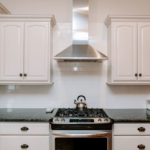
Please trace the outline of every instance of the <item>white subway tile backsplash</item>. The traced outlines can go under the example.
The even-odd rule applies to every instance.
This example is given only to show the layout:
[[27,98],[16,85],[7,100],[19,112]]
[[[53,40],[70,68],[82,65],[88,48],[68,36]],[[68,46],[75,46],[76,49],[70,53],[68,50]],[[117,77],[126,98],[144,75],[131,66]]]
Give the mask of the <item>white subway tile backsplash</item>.
[[95,66],[91,66],[90,69],[91,72],[98,72],[102,69],[100,68]]
[[66,72],[71,71],[72,67],[67,67],[69,66],[65,67],[61,67],[61,71],[64,72]]
[[60,30],[66,30],[68,25],[69,24],[63,23],[57,23],[57,29]]
[[55,72],[55,76],[64,76],[68,73],[67,72],[63,72],[57,71],[59,72]]
[[3,91],[4,90],[4,86],[0,86],[0,91]]
[[83,66],[86,64],[82,62],[76,62],[76,66],[78,67]]
[[67,66],[74,66],[75,68],[76,64],[75,62],[74,62],[67,62]]
[[67,29],[67,30],[71,30],[72,32],[72,23],[66,23]]
[[80,71],[90,71],[90,67],[89,67],[83,66],[85,67],[80,67]]
[[15,85],[7,85],[9,86],[4,86],[4,89],[7,90],[15,90],[16,89]]
[[71,67],[71,70],[69,71],[74,71],[75,72],[80,71],[80,68],[78,67]]
[[65,62],[57,62],[57,64],[59,67],[63,66],[67,66],[67,63]]

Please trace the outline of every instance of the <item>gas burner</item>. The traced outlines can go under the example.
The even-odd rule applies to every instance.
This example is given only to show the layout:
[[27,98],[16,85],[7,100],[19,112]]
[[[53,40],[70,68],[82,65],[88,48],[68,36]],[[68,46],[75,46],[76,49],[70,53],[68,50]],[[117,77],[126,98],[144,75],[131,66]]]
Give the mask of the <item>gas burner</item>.
[[82,109],[83,110],[76,108],[62,108],[58,109],[58,110],[56,114],[54,119],[53,117],[53,123],[69,124],[74,123],[106,123],[104,124],[108,123],[111,123],[111,121],[106,114],[103,109],[93,108],[88,108],[90,109],[86,108]]
[[55,117],[100,117],[102,118],[107,117],[107,116],[103,110],[104,109],[97,109],[99,108],[95,109],[91,108],[92,109],[87,109],[87,108],[82,110],[74,108],[70,108],[66,109],[65,108],[62,108],[58,109],[58,110]]

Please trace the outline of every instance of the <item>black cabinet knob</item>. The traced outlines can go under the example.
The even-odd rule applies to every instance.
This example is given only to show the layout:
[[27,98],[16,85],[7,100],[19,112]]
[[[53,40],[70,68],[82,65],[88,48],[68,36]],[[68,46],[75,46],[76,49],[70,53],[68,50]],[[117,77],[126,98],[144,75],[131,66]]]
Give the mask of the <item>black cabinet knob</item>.
[[135,74],[136,78],[138,75],[136,72]]
[[25,72],[24,74],[25,78],[27,75]]
[[20,75],[21,78],[23,74],[22,73],[18,74]]
[[29,146],[26,144],[22,144],[24,145],[21,145],[22,150],[23,149],[27,149]]
[[26,127],[22,127],[21,130],[24,131],[28,131],[30,129]]
[[139,127],[141,128],[138,128],[139,133],[140,132],[144,132],[146,129],[143,127]]
[[137,146],[139,149],[145,149],[145,145],[141,144]]
[[140,72],[139,76],[141,77],[142,75]]

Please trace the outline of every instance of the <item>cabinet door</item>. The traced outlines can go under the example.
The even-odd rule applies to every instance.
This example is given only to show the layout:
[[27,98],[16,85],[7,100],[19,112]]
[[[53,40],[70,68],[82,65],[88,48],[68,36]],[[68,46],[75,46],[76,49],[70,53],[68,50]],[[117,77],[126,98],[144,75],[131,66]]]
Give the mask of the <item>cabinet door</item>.
[[114,32],[113,37],[114,43],[113,47],[114,51],[113,56],[114,54],[113,64],[113,77],[114,81],[118,81],[123,80],[121,81],[127,80],[125,81],[129,80],[136,81],[137,79],[138,78],[134,75],[137,73],[137,23],[133,23],[119,22],[120,23],[115,23],[113,24]]
[[[113,139],[114,145],[113,143],[114,147],[113,145],[113,150],[150,150],[150,141],[149,143],[150,139],[150,136],[114,136]],[[138,148],[139,145],[144,145],[145,147],[144,149],[140,148],[142,149]]]
[[150,78],[150,23],[139,23],[138,26],[138,71],[140,75],[141,73],[141,76],[139,76],[139,80],[148,80],[149,82]]
[[20,73],[23,73],[23,39],[24,33],[24,23],[14,22],[1,22],[0,25],[0,80],[23,80],[23,77],[20,76]]
[[[49,136],[1,136],[0,139],[0,150],[24,150],[22,149],[31,150],[49,150]],[[24,148],[21,146],[25,145],[29,147],[28,148]]]
[[24,73],[28,75],[25,78],[24,76],[24,80],[38,80],[36,81],[43,80],[47,80],[48,78],[48,70],[51,68],[48,68],[48,62],[49,48],[48,40],[49,36],[49,32],[48,28],[49,24],[48,23],[36,22],[27,22],[29,23],[25,23],[25,56],[24,69]]

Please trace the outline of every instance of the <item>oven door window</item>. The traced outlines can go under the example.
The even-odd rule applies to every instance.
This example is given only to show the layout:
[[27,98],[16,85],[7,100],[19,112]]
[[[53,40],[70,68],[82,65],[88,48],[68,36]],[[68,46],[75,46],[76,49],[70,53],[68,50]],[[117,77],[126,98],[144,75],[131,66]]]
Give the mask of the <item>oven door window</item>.
[[55,141],[55,150],[107,150],[107,138],[56,138]]

